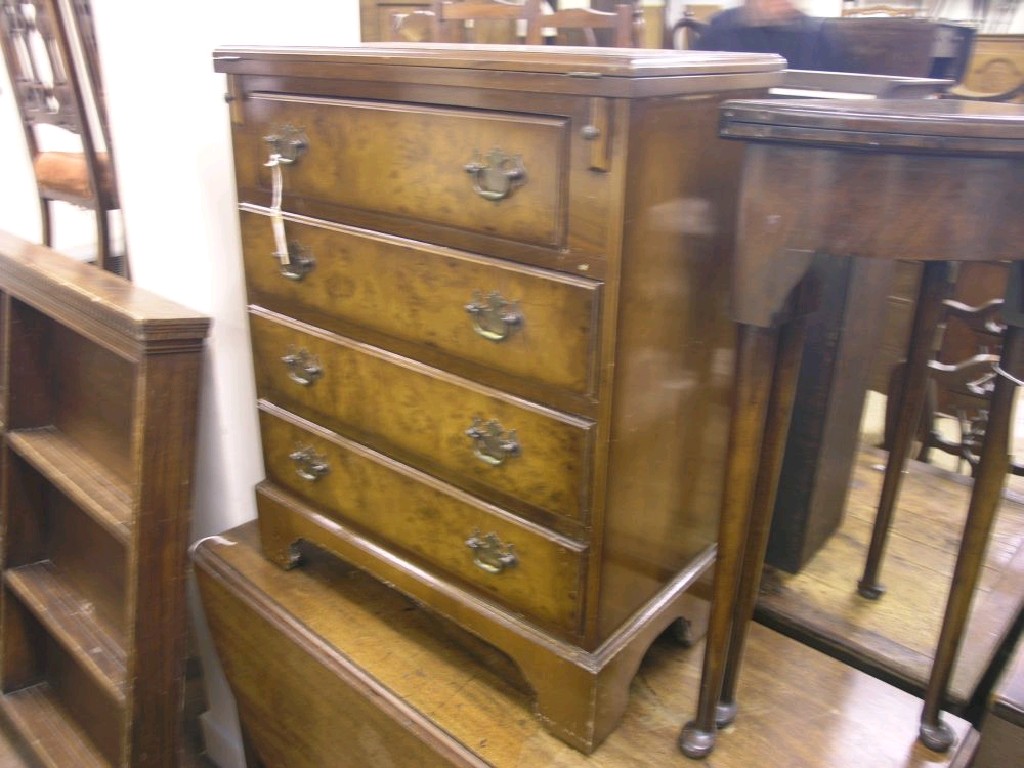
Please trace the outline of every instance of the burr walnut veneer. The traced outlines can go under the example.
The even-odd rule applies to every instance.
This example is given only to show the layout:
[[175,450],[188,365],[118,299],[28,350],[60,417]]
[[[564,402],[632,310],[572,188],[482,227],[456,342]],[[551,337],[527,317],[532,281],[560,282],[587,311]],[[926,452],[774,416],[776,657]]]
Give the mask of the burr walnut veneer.
[[686,613],[689,591],[713,559],[730,402],[733,341],[727,306],[738,147],[717,138],[718,104],[724,97],[764,93],[776,80],[783,61],[775,56],[651,51],[401,44],[340,49],[221,49],[214,58],[227,79],[266,478],[257,491],[264,554],[284,566],[295,565],[300,539],[335,553],[454,621],[510,656],[535,691],[539,716],[555,734],[588,752],[613,728],[625,704],[628,684],[651,640]]

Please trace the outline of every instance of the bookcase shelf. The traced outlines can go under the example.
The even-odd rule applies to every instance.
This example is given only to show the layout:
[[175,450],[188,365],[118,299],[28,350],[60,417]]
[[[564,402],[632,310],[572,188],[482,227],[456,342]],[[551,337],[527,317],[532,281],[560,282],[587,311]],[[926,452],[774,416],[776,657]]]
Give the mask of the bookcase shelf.
[[0,232],[0,676],[0,713],[39,763],[46,766],[111,766],[141,768],[178,766],[185,646],[185,580],[200,363],[209,321],[205,317],[135,287],[115,275]]
[[107,768],[110,764],[97,751],[87,736],[62,709],[49,685],[41,683],[5,695],[0,701],[0,710],[31,745],[31,749],[45,765],[75,766],[79,768]]
[[98,617],[90,602],[76,593],[72,585],[64,582],[49,560],[8,570],[4,575],[4,583],[46,630],[107,693],[121,705],[125,705],[126,673],[126,658],[123,644],[116,639],[114,630]]
[[132,520],[131,490],[121,481],[107,472],[101,463],[92,459],[70,440],[51,426],[38,429],[7,433],[7,444],[18,454],[51,480],[56,487],[89,514],[113,536],[126,545],[130,541]]

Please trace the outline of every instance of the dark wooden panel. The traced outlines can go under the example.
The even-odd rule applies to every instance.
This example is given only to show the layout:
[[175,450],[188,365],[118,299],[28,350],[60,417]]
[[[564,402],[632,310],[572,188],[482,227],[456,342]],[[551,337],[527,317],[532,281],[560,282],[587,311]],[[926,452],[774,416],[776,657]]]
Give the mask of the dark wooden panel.
[[5,590],[0,621],[2,708],[22,745],[42,764],[163,768],[178,763],[186,624],[184,577],[190,513],[199,361],[209,319],[131,285],[123,279],[43,247],[0,233],[0,289],[7,304],[3,404],[8,420],[4,434],[0,562]]

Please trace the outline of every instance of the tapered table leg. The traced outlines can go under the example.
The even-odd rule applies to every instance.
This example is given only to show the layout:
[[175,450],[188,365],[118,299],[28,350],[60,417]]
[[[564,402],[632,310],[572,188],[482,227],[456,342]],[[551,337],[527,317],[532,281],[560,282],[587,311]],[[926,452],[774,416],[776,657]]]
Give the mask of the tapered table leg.
[[[1009,468],[1009,450],[1014,396],[1017,384],[1024,376],[1024,327],[1009,325],[1004,339],[999,368],[1000,375],[996,377],[984,440],[976,473],[964,531],[961,541],[935,656],[926,692],[920,728],[920,741],[930,748],[939,751],[946,751],[955,741],[952,729],[941,720],[940,713],[968,617],[972,598],[976,589],[987,543],[998,507],[1004,481]],[[1020,274],[1015,265],[1014,274]]]
[[756,604],[772,521],[778,484],[794,403],[805,338],[805,320],[801,318],[780,327],[778,348],[754,495],[748,538],[743,558],[721,695],[716,714],[717,726],[722,727],[732,722],[737,710],[736,689],[747,632]]
[[934,336],[942,316],[942,303],[949,293],[949,262],[925,262],[910,337],[901,392],[888,395],[897,398],[897,421],[892,438],[877,512],[862,578],[858,583],[858,593],[865,598],[878,599],[885,591],[878,578],[895,506],[902,480],[902,474],[910,453],[914,436],[922,415],[928,378],[928,363],[934,351]]
[[774,329],[740,324],[738,330],[732,417],[730,425],[729,444],[709,621],[696,718],[684,726],[678,741],[681,752],[692,758],[704,757],[713,750],[716,736],[716,711],[721,694],[739,584],[740,568],[749,534],[755,480],[758,472],[775,361],[778,331]]

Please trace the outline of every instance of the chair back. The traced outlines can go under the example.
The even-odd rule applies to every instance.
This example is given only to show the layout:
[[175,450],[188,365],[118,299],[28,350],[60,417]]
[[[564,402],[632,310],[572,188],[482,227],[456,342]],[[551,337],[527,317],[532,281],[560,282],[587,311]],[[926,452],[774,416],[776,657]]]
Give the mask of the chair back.
[[[613,47],[634,47],[636,43],[633,6],[628,4],[617,4],[611,13],[587,8],[576,8],[566,9],[536,16],[528,23],[526,44],[542,44],[544,40],[544,30],[554,29],[556,42],[561,45],[582,45],[595,46],[601,44],[609,45]],[[601,32],[608,31],[607,42],[601,38]]]
[[[16,104],[27,130],[42,125],[53,125],[79,135],[85,130],[82,86],[70,55],[70,47],[53,0],[0,0],[0,38]],[[36,135],[33,129],[27,135],[30,145],[35,145]],[[82,140],[89,140],[91,136],[85,135]]]
[[126,263],[113,257],[107,213],[119,208],[103,91],[99,84],[99,68],[89,0],[72,0],[70,17],[58,0],[0,0],[0,42],[36,180],[43,227],[43,244],[52,245],[53,237],[50,204],[56,200],[94,211],[96,217],[98,265],[125,275]]
[[531,18],[540,14],[540,0],[524,0],[518,3],[505,0],[466,0],[462,2],[453,2],[449,0],[436,0],[432,9],[435,16],[435,32],[432,39],[439,42],[516,44],[525,36]]
[[[664,47],[685,50],[693,49],[701,33],[707,28],[708,24],[713,16],[723,10],[724,6],[717,4],[686,4],[683,8],[683,13],[674,23],[666,25]],[[666,5],[666,10],[671,6]]]
[[82,53],[82,63],[89,86],[89,90],[95,100],[95,118],[96,124],[103,138],[104,148],[110,153],[111,143],[105,89],[104,90],[99,61],[99,52],[90,0],[71,0],[73,15],[66,26],[69,35],[73,35]]
[[392,12],[389,17],[389,22],[383,34],[384,41],[393,42],[437,42],[436,35],[437,26],[435,12],[426,10],[415,10],[413,11],[400,11]]

